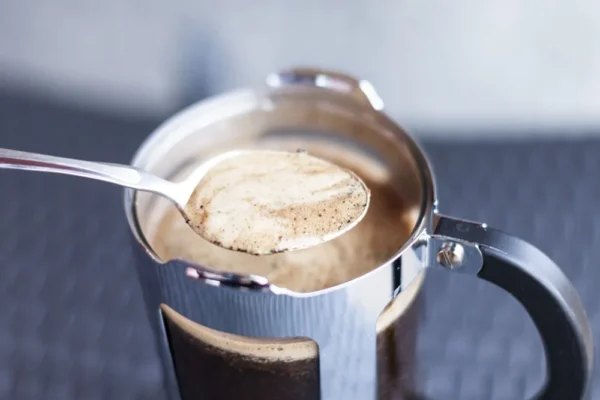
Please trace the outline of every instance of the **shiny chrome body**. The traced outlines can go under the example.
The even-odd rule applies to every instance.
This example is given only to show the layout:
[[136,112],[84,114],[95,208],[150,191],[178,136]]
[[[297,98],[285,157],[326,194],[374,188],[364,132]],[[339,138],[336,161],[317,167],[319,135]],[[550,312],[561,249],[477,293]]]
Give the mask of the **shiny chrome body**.
[[[219,145],[235,135],[238,144],[250,146],[268,136],[271,129],[320,130],[336,129],[336,135],[371,146],[405,191],[410,191],[409,205],[414,209],[415,225],[409,240],[399,244],[396,255],[373,271],[347,283],[325,290],[309,293],[297,293],[272,285],[263,277],[221,273],[204,266],[178,261],[162,263],[152,249],[147,233],[152,223],[144,220],[153,213],[152,199],[128,190],[125,195],[126,212],[137,246],[139,273],[151,318],[158,331],[164,334],[158,304],[165,303],[184,316],[205,326],[226,332],[265,338],[299,336],[312,338],[319,346],[322,400],[355,399],[376,399],[376,322],[385,306],[408,287],[427,268],[438,267],[479,276],[504,287],[523,303],[538,325],[548,351],[549,381],[543,396],[554,399],[555,386],[571,379],[568,389],[575,399],[584,396],[591,371],[593,350],[590,331],[580,300],[562,272],[545,256],[531,245],[480,224],[452,219],[437,214],[434,181],[430,167],[422,151],[408,134],[383,113],[383,103],[369,84],[341,74],[309,69],[295,69],[268,76],[266,87],[230,93],[191,106],[162,125],[147,139],[133,159],[133,165],[169,179],[177,170],[167,159],[190,160],[197,156],[194,151],[211,147],[217,152],[227,149],[227,145]],[[550,332],[545,328],[549,322],[537,303],[560,308],[562,316],[553,315],[553,322],[565,326],[564,333]],[[503,270],[523,277],[524,286],[502,281]],[[567,364],[579,373],[581,380],[576,379],[556,363]],[[571,349],[578,357],[562,357],[565,348]],[[247,142],[238,134],[241,129],[250,131]],[[166,344],[164,348],[165,365],[171,364]],[[170,374],[169,381],[176,393],[175,377]],[[458,256],[451,262],[437,262],[453,255]],[[460,253],[446,253],[459,247]],[[559,372],[566,376],[560,381]],[[362,124],[360,130],[353,123]]]

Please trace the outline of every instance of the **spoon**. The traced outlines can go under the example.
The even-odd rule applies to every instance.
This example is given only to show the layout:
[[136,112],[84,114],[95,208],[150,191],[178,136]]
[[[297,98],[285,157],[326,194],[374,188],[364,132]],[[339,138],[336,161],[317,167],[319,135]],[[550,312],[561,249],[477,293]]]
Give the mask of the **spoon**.
[[223,248],[255,255],[263,255],[305,249],[336,238],[356,225],[365,216],[370,200],[370,192],[362,180],[350,171],[301,151],[295,152],[272,150],[237,150],[223,153],[206,161],[181,182],[172,182],[135,167],[110,163],[92,162],[0,148],[0,168],[57,173],[94,179],[160,195],[174,203],[192,229],[199,235],[210,242]]

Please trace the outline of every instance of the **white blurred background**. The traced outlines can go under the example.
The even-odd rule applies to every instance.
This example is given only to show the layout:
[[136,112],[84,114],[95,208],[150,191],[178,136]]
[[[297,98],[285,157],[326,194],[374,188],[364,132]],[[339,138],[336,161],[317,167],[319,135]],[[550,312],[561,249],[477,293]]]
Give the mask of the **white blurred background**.
[[163,118],[192,101],[231,88],[259,81],[270,71],[297,64],[335,68],[372,81],[384,99],[389,114],[422,135],[447,135],[489,137],[500,133],[505,136],[526,137],[533,135],[591,135],[600,133],[600,45],[600,0],[468,0],[446,1],[389,0],[255,1],[233,0],[107,0],[99,1],[53,0],[0,0],[0,89],[30,93],[68,104],[126,116]]

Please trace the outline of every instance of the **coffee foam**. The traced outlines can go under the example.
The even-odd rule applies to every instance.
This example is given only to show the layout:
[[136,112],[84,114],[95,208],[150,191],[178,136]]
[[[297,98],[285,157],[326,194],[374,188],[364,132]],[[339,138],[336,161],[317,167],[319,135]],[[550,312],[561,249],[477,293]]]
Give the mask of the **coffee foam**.
[[295,152],[264,150],[233,152],[233,154],[210,168],[197,185],[184,210],[190,226],[201,236],[212,243],[224,248],[256,255],[264,255],[311,247],[332,239],[354,226],[364,215],[369,204],[369,191],[361,180],[353,173],[332,163],[312,156],[303,151]]

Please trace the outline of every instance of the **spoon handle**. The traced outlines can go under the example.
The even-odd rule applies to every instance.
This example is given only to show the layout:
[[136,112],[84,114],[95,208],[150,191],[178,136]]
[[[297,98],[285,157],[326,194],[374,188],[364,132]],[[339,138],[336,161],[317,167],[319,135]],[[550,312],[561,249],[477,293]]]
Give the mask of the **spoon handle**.
[[176,184],[139,169],[130,166],[110,163],[93,162],[47,155],[0,148],[0,168],[54,173],[70,175],[103,181],[134,189],[156,193],[164,196],[179,204],[181,199],[176,198],[180,190]]

